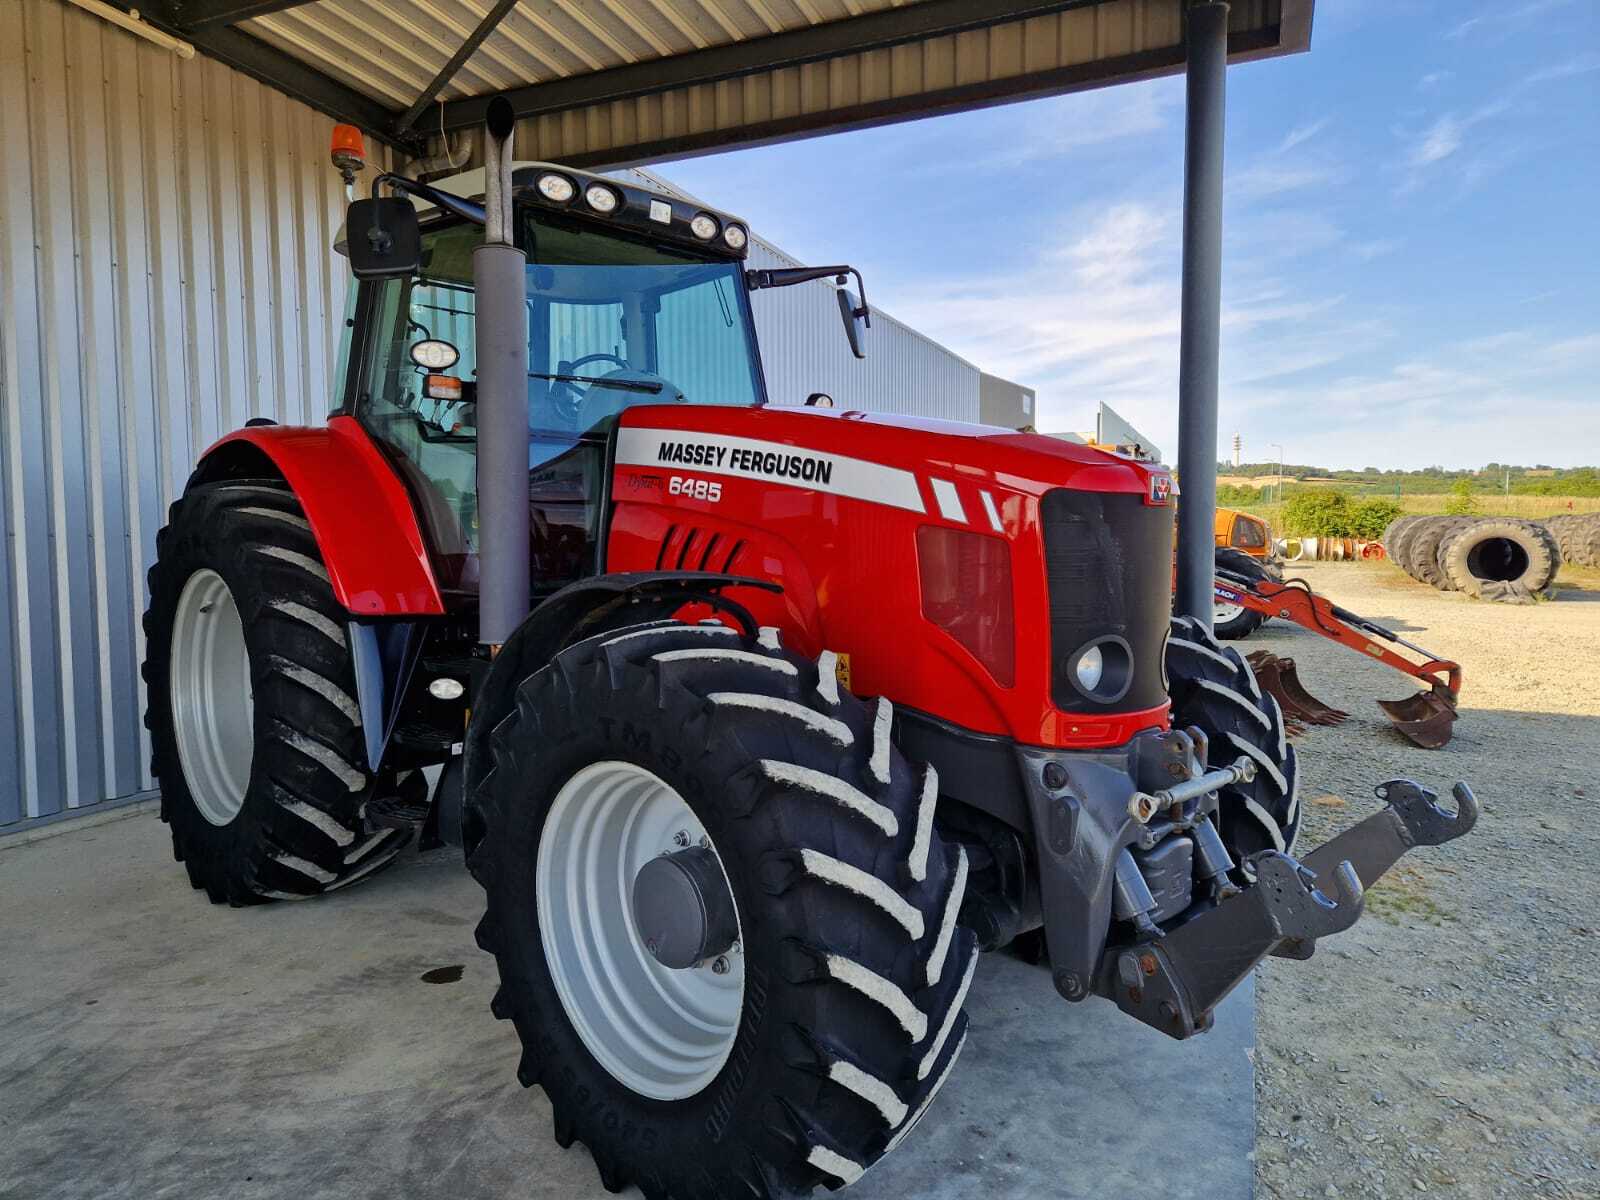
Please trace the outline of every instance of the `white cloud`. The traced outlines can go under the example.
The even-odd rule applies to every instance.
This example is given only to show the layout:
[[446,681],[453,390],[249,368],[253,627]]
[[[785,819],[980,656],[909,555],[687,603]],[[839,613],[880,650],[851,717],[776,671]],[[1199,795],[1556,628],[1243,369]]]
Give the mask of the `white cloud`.
[[1029,162],[1053,159],[1082,148],[1140,138],[1162,131],[1182,105],[1182,91],[1169,81],[1153,81],[1144,85],[1086,92],[1030,104],[1016,110],[1026,118],[1025,126],[1003,141],[983,166],[1016,167]]
[[[1600,367],[1600,333],[1552,335],[1534,326],[1439,345],[1424,353],[1409,351],[1414,313],[1372,310],[1341,294],[1320,290],[1293,260],[1310,250],[1350,244],[1342,230],[1315,212],[1273,211],[1231,222],[1224,298],[1220,433],[1285,443],[1288,458],[1337,466],[1415,466],[1424,460],[1469,466],[1493,459],[1576,463],[1596,450],[1570,433],[1592,422]],[[1142,200],[1088,206],[1064,227],[1077,230],[1019,269],[987,272],[884,299],[898,317],[985,368],[1038,390],[1038,427],[1053,431],[1089,428],[1097,402],[1109,403],[1175,458],[1181,294],[1177,211]],[[1394,252],[1397,242],[1369,242],[1350,249],[1359,258]]]
[[1569,5],[1573,0],[1531,0],[1512,8],[1500,2],[1486,8],[1478,15],[1459,22],[1444,34],[1448,39],[1457,40],[1470,36],[1497,33],[1501,36],[1525,28],[1547,12]]
[[1460,120],[1449,113],[1435,120],[1418,142],[1414,144],[1407,157],[1408,163],[1413,166],[1425,166],[1442,160],[1452,155],[1461,148],[1464,141],[1465,130]]
[[1419,80],[1417,86],[1418,90],[1426,91],[1435,89],[1443,83],[1454,77],[1454,73],[1447,70],[1440,70],[1425,74]]
[[1278,153],[1284,153],[1312,139],[1331,124],[1331,118],[1324,118],[1319,120],[1297,126],[1286,135],[1277,148]]
[[1578,56],[1531,73],[1523,81],[1525,87],[1572,77],[1600,70],[1600,54],[1593,53]]
[[1242,200],[1264,199],[1288,192],[1329,187],[1344,181],[1347,176],[1343,170],[1329,164],[1301,163],[1285,163],[1266,161],[1244,169],[1229,177],[1227,181],[1227,188],[1230,194]]

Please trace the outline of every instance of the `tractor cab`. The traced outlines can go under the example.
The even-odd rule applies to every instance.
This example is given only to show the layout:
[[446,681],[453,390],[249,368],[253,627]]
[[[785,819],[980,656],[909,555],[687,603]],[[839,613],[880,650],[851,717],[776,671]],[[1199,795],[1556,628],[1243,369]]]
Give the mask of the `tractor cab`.
[[[528,356],[526,389],[532,578],[542,593],[594,573],[607,438],[618,414],[637,403],[759,406],[766,398],[743,263],[749,234],[736,218],[629,184],[543,164],[524,164],[512,172],[514,241],[526,254],[524,315]],[[472,256],[484,237],[474,213],[416,196],[420,253],[414,270],[353,281],[344,409],[366,429],[400,472],[416,502],[443,587],[476,591],[479,523],[477,484],[477,354]],[[450,196],[482,187],[481,170],[439,182],[428,190]]]

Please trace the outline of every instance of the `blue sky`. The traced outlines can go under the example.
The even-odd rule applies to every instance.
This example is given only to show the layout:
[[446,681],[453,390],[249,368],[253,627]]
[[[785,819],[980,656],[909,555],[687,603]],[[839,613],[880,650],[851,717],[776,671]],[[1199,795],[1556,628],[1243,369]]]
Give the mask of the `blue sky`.
[[[1288,460],[1342,467],[1479,466],[1490,461],[1579,465],[1600,463],[1600,0],[1319,0],[1311,52],[1229,70],[1221,456],[1240,431],[1246,459],[1267,460],[1281,442]],[[1096,401],[1107,401],[1175,456],[1183,97],[1180,77],[669,164],[663,173],[710,203],[745,215],[763,236],[805,261],[849,261],[864,270],[871,300],[985,368],[1038,388],[1044,430],[1089,429]]]

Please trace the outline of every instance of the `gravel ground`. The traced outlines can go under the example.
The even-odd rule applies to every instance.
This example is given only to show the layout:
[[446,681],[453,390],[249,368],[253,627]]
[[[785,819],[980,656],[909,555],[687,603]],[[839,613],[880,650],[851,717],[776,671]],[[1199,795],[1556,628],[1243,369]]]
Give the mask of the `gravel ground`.
[[1576,572],[1554,602],[1527,607],[1497,606],[1434,591],[1383,564],[1292,564],[1320,593],[1463,665],[1465,684],[1454,740],[1439,752],[1417,749],[1393,732],[1371,699],[1405,695],[1408,680],[1295,626],[1274,621],[1239,646],[1293,656],[1311,692],[1353,716],[1346,724],[1301,735],[1302,851],[1379,808],[1372,785],[1397,775],[1412,778],[1446,796],[1454,780],[1469,781],[1484,809],[1476,830],[1456,843],[1411,853],[1368,894],[1367,916],[1304,964],[1272,959],[1259,971],[1257,1192],[1263,1197],[1600,1197],[1600,828],[1589,818],[1600,789],[1600,572]]

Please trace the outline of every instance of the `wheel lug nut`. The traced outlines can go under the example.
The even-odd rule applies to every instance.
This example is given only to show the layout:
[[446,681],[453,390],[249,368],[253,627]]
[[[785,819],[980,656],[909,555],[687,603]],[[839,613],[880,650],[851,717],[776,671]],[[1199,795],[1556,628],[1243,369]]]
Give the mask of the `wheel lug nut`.
[[680,847],[687,847],[689,844],[689,835],[684,831],[681,830],[674,834],[673,839],[674,844]]
[[719,955],[714,961],[712,965],[712,969],[715,974],[721,975],[725,974],[729,971],[730,967],[727,957]]

